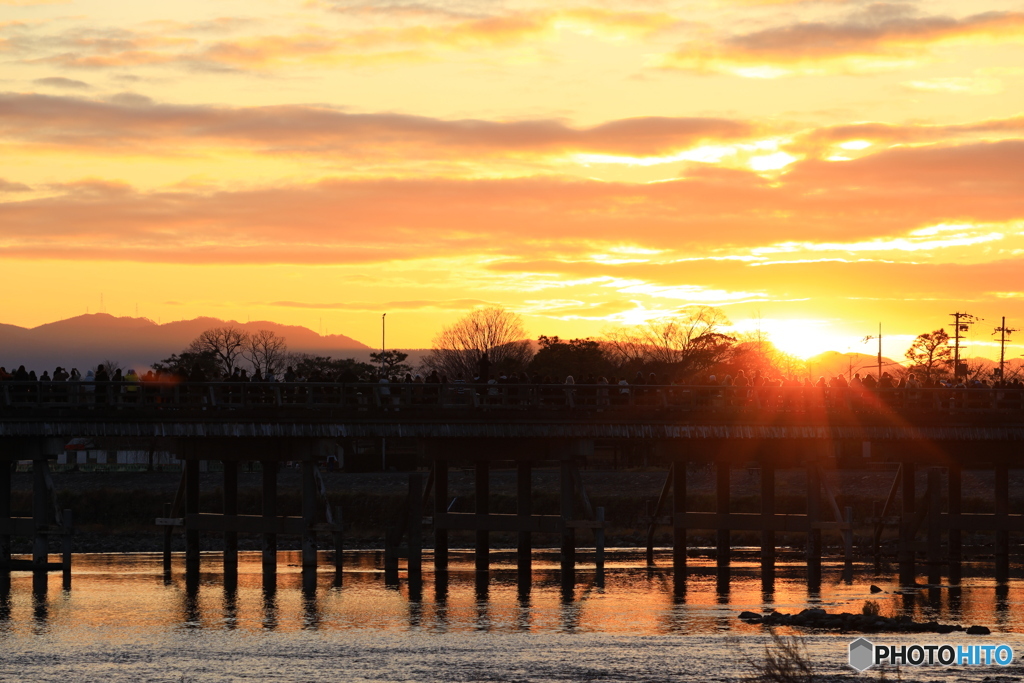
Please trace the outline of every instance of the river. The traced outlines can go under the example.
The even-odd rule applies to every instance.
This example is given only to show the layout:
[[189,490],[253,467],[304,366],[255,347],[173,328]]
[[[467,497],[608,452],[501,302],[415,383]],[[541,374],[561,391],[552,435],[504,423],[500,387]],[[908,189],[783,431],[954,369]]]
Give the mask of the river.
[[[774,584],[763,585],[756,561],[734,561],[728,585],[717,580],[713,561],[692,558],[686,583],[675,582],[669,554],[658,554],[656,569],[646,567],[640,550],[610,550],[603,582],[584,564],[571,588],[560,585],[557,554],[538,550],[529,589],[517,583],[514,553],[493,552],[493,570],[484,577],[473,571],[471,552],[454,552],[447,582],[426,571],[422,588],[410,587],[403,572],[399,586],[385,586],[380,552],[347,552],[343,585],[332,586],[333,573],[323,564],[315,587],[303,584],[297,553],[281,552],[275,585],[264,587],[259,553],[241,553],[237,585],[225,581],[217,553],[203,554],[203,571],[197,583],[185,582],[181,556],[169,577],[163,573],[159,554],[76,554],[72,588],[65,591],[56,572],[43,588],[26,572],[13,572],[9,586],[0,586],[0,680],[23,681],[403,681],[709,681],[742,679],[763,662],[765,646],[774,647],[764,628],[737,620],[741,610],[797,612],[811,606],[834,612],[860,612],[866,600],[876,601],[883,615],[907,614],[918,621],[987,625],[993,635],[873,634],[872,641],[888,643],[1005,643],[1014,648],[1016,661],[1010,667],[902,667],[901,680],[981,680],[986,676],[1024,676],[1024,586],[1018,566],[1009,585],[997,586],[984,565],[966,565],[963,585],[900,589],[893,574],[858,565],[845,576],[841,565],[825,564],[820,590],[808,590],[804,565],[797,561],[779,562]],[[802,631],[800,637],[811,662],[826,679],[879,678],[878,669],[858,675],[847,666],[848,645],[858,635]],[[798,634],[794,629],[776,629],[783,636]]]

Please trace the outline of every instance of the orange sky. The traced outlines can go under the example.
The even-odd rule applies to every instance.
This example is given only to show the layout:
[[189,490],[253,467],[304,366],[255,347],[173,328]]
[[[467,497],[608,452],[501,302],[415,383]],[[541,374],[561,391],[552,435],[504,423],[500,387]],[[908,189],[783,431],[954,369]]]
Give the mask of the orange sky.
[[914,335],[946,325],[955,310],[984,318],[969,333],[970,355],[992,355],[1000,315],[1024,329],[1024,6],[996,0],[873,3],[780,0],[528,2],[492,0],[232,0],[137,3],[109,0],[0,0],[0,271],[7,289],[0,322],[30,326],[99,309],[165,321],[202,315],[275,320],[380,343],[380,313],[388,312],[388,347],[426,347],[437,330],[478,304],[501,304],[522,314],[532,335],[594,336],[610,326],[663,317],[695,303],[722,306],[738,330],[765,329],[782,348],[803,355],[828,349],[874,352],[859,340],[883,323],[887,356],[900,357]]

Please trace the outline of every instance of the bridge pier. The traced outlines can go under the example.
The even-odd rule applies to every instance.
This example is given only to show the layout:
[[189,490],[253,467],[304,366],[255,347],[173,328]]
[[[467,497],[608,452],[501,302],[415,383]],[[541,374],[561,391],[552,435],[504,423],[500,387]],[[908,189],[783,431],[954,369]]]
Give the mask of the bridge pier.
[[761,462],[760,475],[760,491],[761,495],[760,510],[764,525],[761,535],[761,570],[763,587],[774,586],[776,553],[775,532],[771,525],[771,520],[775,514],[775,464],[772,460],[766,459]]
[[562,519],[561,542],[561,574],[563,587],[574,584],[575,580],[576,549],[575,528],[570,524],[573,519],[574,486],[571,468],[574,466],[570,459],[562,459],[560,463],[560,510]]
[[[230,460],[222,460],[223,468],[223,514],[227,517],[238,515],[238,462]],[[225,576],[233,575],[237,577],[238,565],[238,532],[234,530],[225,530],[223,538],[223,567]]]
[[[575,585],[576,529],[585,528],[595,532],[596,560],[599,574],[603,569],[603,509],[599,512],[590,506],[575,460],[590,446],[573,442],[560,444],[560,452],[550,454],[558,468],[559,514],[534,515],[532,482],[533,470],[542,461],[537,455],[546,453],[544,447],[531,440],[480,439],[438,442],[432,446],[432,477],[434,489],[434,568],[438,573],[447,571],[449,531],[472,531],[474,536],[474,568],[483,575],[490,570],[489,544],[492,532],[513,532],[517,539],[517,565],[520,587],[529,582],[532,572],[532,541],[535,533],[557,534],[560,538],[560,563],[563,585]],[[452,512],[448,510],[448,471],[451,458],[462,455],[471,462],[474,474],[474,512]],[[496,514],[492,512],[490,472],[495,462],[510,461],[515,465],[515,514]],[[577,495],[582,501],[587,519],[576,519],[575,502]],[[398,548],[397,537],[391,544]]]
[[273,460],[262,460],[261,465],[262,495],[262,513],[266,527],[262,535],[261,543],[262,569],[265,578],[276,576],[277,566],[277,535],[271,528],[273,520],[277,518],[277,476],[279,464]]
[[[223,538],[223,563],[225,586],[237,581],[238,565],[238,534],[243,532],[261,537],[263,581],[265,589],[276,585],[279,534],[300,536],[304,587],[315,590],[317,563],[317,534],[323,532],[332,535],[336,541],[335,582],[338,583],[342,556],[340,545],[342,538],[340,509],[334,514],[325,507],[326,524],[317,523],[317,504],[322,492],[324,506],[329,504],[319,476],[317,458],[321,450],[317,441],[312,439],[286,444],[276,439],[188,439],[179,440],[178,456],[182,464],[182,483],[174,503],[165,507],[165,517],[156,519],[157,524],[165,527],[164,561],[165,577],[169,577],[171,564],[171,528],[184,527],[186,580],[197,581],[200,569],[200,533],[210,531]],[[280,462],[298,460],[301,468],[301,516],[283,517],[278,514],[278,481]],[[261,509],[258,515],[238,515],[238,484],[240,463],[249,458],[259,459],[261,467]],[[220,461],[223,465],[223,489],[222,508],[219,514],[200,512],[200,470],[203,461]],[[183,502],[183,516],[175,517]]]
[[[714,464],[714,512],[691,512],[688,507],[686,470],[690,457],[689,447],[666,448],[670,466],[663,490],[653,514],[648,517],[648,564],[653,566],[653,543],[657,526],[667,524],[673,527],[673,567],[678,580],[686,574],[687,529],[706,529],[714,531],[716,536],[715,552],[717,581],[720,589],[727,591],[730,578],[731,554],[731,533],[737,531],[756,531],[762,536],[760,552],[763,591],[772,592],[775,578],[776,549],[776,531],[806,532],[805,557],[808,569],[808,587],[815,592],[820,586],[823,549],[822,530],[839,530],[843,535],[847,561],[852,561],[851,540],[852,518],[848,507],[846,514],[841,512],[834,494],[822,476],[821,462],[828,462],[832,456],[818,444],[806,449],[791,442],[767,446],[762,444],[749,451],[727,451],[712,441],[700,460]],[[776,471],[787,463],[798,466],[805,471],[806,510],[804,514],[776,514]],[[755,513],[739,513],[732,511],[731,490],[732,470],[748,459],[760,469],[760,510]],[[836,520],[822,520],[821,501],[824,490]],[[662,517],[671,490],[672,505],[669,516]]]
[[317,462],[308,459],[301,462],[302,483],[302,504],[301,502],[303,528],[302,532],[301,553],[302,569],[304,573],[315,573],[317,568],[317,545],[316,532],[314,527],[316,520],[316,492],[315,470]]
[[[490,472],[489,463],[485,460],[479,459],[474,462],[475,480],[474,494],[475,500],[474,508],[476,514],[485,521],[489,511],[490,483]],[[477,571],[489,571],[489,530],[487,524],[480,524],[476,530],[475,567]]]
[[[72,511],[57,509],[54,487],[49,471],[49,461],[53,456],[46,454],[62,444],[55,444],[53,439],[21,440],[10,452],[0,455],[0,573],[6,581],[11,570],[34,571],[33,582],[37,589],[45,590],[49,570],[62,570],[64,589],[71,587]],[[12,506],[13,474],[20,455],[22,459],[30,459],[32,464],[32,484],[31,517],[14,517]],[[32,539],[31,560],[13,560],[13,537],[28,537]],[[50,537],[61,537],[61,562],[49,562]]]
[[533,463],[530,459],[516,462],[517,470],[516,482],[517,486],[517,514],[520,518],[520,529],[518,533],[517,560],[517,569],[521,586],[525,576],[527,585],[532,574],[532,535],[528,527],[528,519],[531,515],[532,505],[532,471]]
[[[183,462],[185,482],[185,508],[186,520],[190,516],[198,516],[199,512],[200,481],[199,474],[199,461],[190,459]],[[185,527],[186,563],[186,573],[191,574],[198,574],[200,567],[200,539],[198,527],[186,523]]]
[[[959,526],[950,524],[948,530],[948,550],[949,562],[948,573],[950,584],[959,585],[962,577],[962,533]],[[948,514],[950,518],[958,518],[962,513],[962,469],[959,463],[950,463],[947,472],[947,480]]]
[[433,461],[434,487],[434,568],[436,573],[447,572],[449,564],[449,535],[447,527],[437,524],[436,520],[448,512],[448,499],[449,465],[447,459],[439,458]]
[[715,509],[722,523],[717,525],[716,562],[719,582],[729,580],[731,555],[731,530],[729,522],[731,487],[731,464],[727,459],[723,458],[717,461],[715,466],[716,482]]
[[12,482],[12,470],[16,461],[0,460],[0,572],[6,575],[11,559],[11,533],[12,511],[11,504]]
[[[673,521],[687,512],[687,460],[675,461],[671,466],[671,472],[673,492]],[[685,580],[687,569],[687,530],[685,526],[673,523],[673,568],[676,578],[676,584],[678,585]]]
[[820,586],[821,580],[822,548],[822,530],[818,525],[820,521],[821,487],[821,479],[819,465],[815,462],[810,462],[806,468],[807,504],[806,510],[807,522],[807,537],[806,556],[808,571],[808,586],[815,591]]
[[995,463],[994,470],[995,516],[995,576],[997,583],[1006,583],[1009,578],[1009,529],[1008,525],[1009,505],[1009,476],[1008,465],[1005,459],[1001,458]]
[[899,578],[901,585],[911,585],[915,583],[916,579],[914,544],[914,519],[916,511],[916,502],[915,481],[916,477],[915,464],[908,460],[904,459],[901,464],[902,470],[902,490],[903,494],[902,517],[899,530],[898,552]]

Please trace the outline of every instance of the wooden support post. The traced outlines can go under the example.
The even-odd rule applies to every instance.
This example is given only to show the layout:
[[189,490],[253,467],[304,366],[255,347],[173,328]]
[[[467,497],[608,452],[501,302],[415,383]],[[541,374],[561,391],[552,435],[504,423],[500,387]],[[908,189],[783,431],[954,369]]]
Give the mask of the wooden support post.
[[[948,513],[951,518],[959,517],[962,512],[962,470],[959,464],[950,464],[948,468],[947,488],[948,492]],[[948,574],[950,583],[957,586],[960,582],[962,575],[962,556],[961,529],[951,527],[948,530],[949,567]]]
[[767,459],[761,462],[761,474],[760,478],[761,498],[760,512],[765,521],[764,528],[761,533],[761,556],[762,578],[774,577],[776,555],[775,532],[769,526],[768,522],[775,514],[775,463]]
[[[262,515],[268,522],[277,516],[277,471],[278,465],[276,461],[265,460],[261,462],[262,476]],[[276,575],[277,561],[277,534],[265,532],[262,538],[262,568],[265,575]]]
[[[165,575],[169,575],[172,568],[171,558],[172,554],[172,532],[173,528],[169,525],[164,528],[162,564]],[[163,514],[164,518],[168,518],[172,517],[172,503],[165,503],[163,506]]]
[[845,558],[844,562],[843,577],[844,582],[851,585],[853,581],[853,506],[846,506],[844,509],[844,520],[847,526],[849,533],[844,536],[844,552]]
[[646,560],[649,567],[654,565],[654,542],[657,525],[657,517],[661,515],[663,509],[672,486],[675,463],[671,464],[654,510],[650,511],[649,500],[645,503],[650,519],[647,534]]
[[806,558],[808,569],[808,583],[810,588],[820,585],[821,577],[822,547],[822,531],[814,526],[821,521],[820,507],[821,499],[821,491],[820,470],[816,463],[812,463],[807,466],[806,474],[807,494],[807,516],[810,527],[808,532],[806,552]]
[[[727,515],[730,510],[730,493],[731,465],[727,460],[721,459],[716,464],[716,511],[720,516]],[[731,545],[730,530],[718,528],[717,533],[717,546],[716,559],[720,576],[724,572],[728,572],[731,556]]]
[[302,498],[301,505],[303,521],[302,548],[302,568],[303,572],[315,573],[317,566],[317,544],[314,526],[316,522],[316,501],[317,495],[315,474],[316,461],[311,459],[301,461],[302,483]]
[[903,504],[899,538],[899,547],[898,554],[900,581],[902,585],[913,585],[916,581],[916,573],[913,543],[915,534],[914,523],[916,508],[916,497],[915,484],[916,476],[914,463],[905,462],[901,464],[902,474]]
[[[448,505],[448,461],[444,459],[434,459],[434,508],[435,516],[446,513]],[[448,530],[440,528],[435,521],[434,534],[434,567],[436,572],[442,572],[448,570]]]
[[48,537],[41,531],[49,524],[49,496],[46,484],[46,472],[48,465],[47,460],[43,458],[33,460],[33,495],[32,500],[33,522],[35,528],[32,563],[35,569],[46,570],[48,551]]
[[676,516],[687,513],[687,463],[685,459],[675,460],[672,465],[673,513],[672,517],[673,525],[673,568],[677,579],[684,578],[687,567],[687,529],[676,524]]
[[1007,461],[996,462],[994,471],[995,481],[995,578],[998,583],[1005,583],[1009,578],[1009,534],[1008,525],[1009,503],[1009,474]]
[[385,528],[385,538],[384,561],[385,585],[390,586],[398,586],[399,547],[402,533],[400,528],[392,527]]
[[[532,460],[517,461],[517,513],[520,517],[525,519],[530,517],[532,513]],[[532,542],[531,531],[521,530],[518,533],[518,544],[517,561],[518,573],[520,577],[529,577],[532,571]]]
[[941,510],[940,506],[941,492],[940,470],[932,466],[927,473],[927,487],[928,497],[926,502],[927,506],[927,549],[928,581],[931,585],[941,583]]
[[[833,512],[834,521],[841,524],[847,521],[838,504],[838,498],[828,481],[828,477],[821,473],[820,478],[820,482],[826,496],[827,501]],[[841,528],[841,535],[844,547],[844,563],[849,566],[852,562],[852,528]]]
[[601,525],[594,529],[595,543],[595,560],[596,580],[599,587],[603,587],[604,583],[605,555],[605,532],[604,528],[605,518],[605,508],[599,505],[595,510],[596,521]]
[[[490,479],[489,462],[485,460],[477,460],[475,464],[475,514],[480,515],[487,515],[489,511]],[[476,530],[475,568],[479,571],[489,571],[489,531],[485,528]]]
[[[9,523],[11,518],[12,469],[14,461],[0,460],[0,523]],[[7,534],[0,534],[0,569],[6,575],[9,570],[11,555],[11,536]]]
[[344,537],[343,526],[342,507],[339,505],[334,508],[333,514],[334,524],[334,530],[333,537],[335,552],[335,560],[334,558],[335,569],[334,586],[341,586],[343,581],[343,561]]
[[[165,504],[164,509],[164,518],[178,517],[181,513],[181,507],[184,499],[187,474],[184,462],[182,462],[182,472],[177,490],[172,504]],[[169,525],[164,528],[164,540],[163,567],[165,575],[165,580],[170,579],[171,565],[171,556],[172,542],[174,527]]]
[[[235,517],[238,513],[238,462],[233,460],[223,460],[223,514],[227,517]],[[236,531],[225,531],[223,537],[224,546],[223,551],[223,569],[226,574],[236,574],[238,569],[238,535]]]
[[[199,469],[200,461],[195,459],[187,459],[182,462],[185,469],[185,508],[186,516],[199,514]],[[186,545],[186,573],[197,576],[200,568],[200,546],[199,529],[186,525],[185,529]]]
[[572,463],[570,459],[560,461],[560,499],[561,515],[564,525],[562,533],[561,552],[561,566],[563,587],[569,583],[574,583],[575,559],[575,529],[566,524],[574,518],[573,507],[574,495],[571,471]]
[[408,548],[407,569],[409,581],[417,583],[422,582],[422,531],[423,507],[423,475],[417,472],[409,475],[409,508],[407,524],[408,542]]
[[903,472],[902,463],[898,468],[888,495],[882,509],[876,522],[873,537],[873,548],[875,568],[876,572],[880,571],[881,559],[880,541],[884,528],[884,521],[890,510],[894,504],[901,484]]
[[71,568],[73,544],[72,534],[73,528],[73,512],[69,509],[62,510],[61,523],[64,532],[61,538],[62,568],[63,590],[70,590],[72,577]]

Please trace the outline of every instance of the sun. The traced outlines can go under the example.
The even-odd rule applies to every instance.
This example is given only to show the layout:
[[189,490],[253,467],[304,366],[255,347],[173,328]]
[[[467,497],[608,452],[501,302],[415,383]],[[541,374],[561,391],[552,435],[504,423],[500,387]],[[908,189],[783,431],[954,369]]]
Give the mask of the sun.
[[753,322],[780,351],[804,360],[826,351],[843,349],[849,345],[849,340],[831,329],[829,321],[810,319],[763,319],[736,326],[745,329]]

